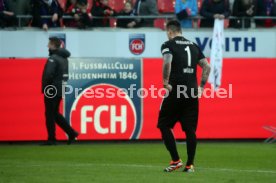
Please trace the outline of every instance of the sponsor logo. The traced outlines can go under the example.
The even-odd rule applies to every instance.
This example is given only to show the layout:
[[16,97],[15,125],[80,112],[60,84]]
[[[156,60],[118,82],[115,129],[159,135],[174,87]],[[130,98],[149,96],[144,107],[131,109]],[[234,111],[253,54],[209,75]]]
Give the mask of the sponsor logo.
[[[257,46],[256,48],[257,43],[257,39],[254,37],[225,37],[224,46],[224,51],[227,52],[256,52]],[[212,38],[206,37],[196,37],[195,40],[197,44],[203,52],[209,49],[211,49],[212,42]]]
[[145,34],[131,34],[129,37],[129,49],[132,54],[136,55],[140,55],[144,52],[145,48]]
[[[78,139],[89,140],[106,140],[129,139],[138,139],[142,128],[142,99],[136,95],[129,93],[128,88],[140,90],[142,88],[141,61],[140,59],[115,58],[88,58],[86,59],[70,59],[69,64],[69,78],[66,84],[63,88],[63,96],[65,100],[64,114],[66,118],[77,131],[80,132]],[[130,86],[135,86],[135,88]]]
[[134,133],[136,126],[137,117],[135,107],[132,101],[127,94],[121,91],[121,97],[107,98],[103,97],[103,98],[95,96],[94,94],[92,98],[87,96],[92,95],[91,91],[101,89],[106,96],[110,91],[115,92],[113,91],[119,92],[121,89],[114,85],[108,84],[98,84],[87,88],[82,92],[74,102],[73,106],[72,106],[70,118],[71,118],[71,124],[76,130],[80,132],[80,139],[91,139],[91,135],[95,139],[131,139]]

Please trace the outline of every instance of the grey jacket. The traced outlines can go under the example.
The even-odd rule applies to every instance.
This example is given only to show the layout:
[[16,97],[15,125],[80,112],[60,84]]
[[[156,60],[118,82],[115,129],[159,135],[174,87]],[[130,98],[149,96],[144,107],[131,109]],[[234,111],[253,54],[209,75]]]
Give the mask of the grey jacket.
[[[135,8],[137,9],[135,10],[137,15],[145,16],[148,15],[158,15],[157,5],[157,1],[155,0],[138,0]],[[136,22],[140,25],[138,26],[145,27],[153,27],[154,25],[154,19],[137,19]]]

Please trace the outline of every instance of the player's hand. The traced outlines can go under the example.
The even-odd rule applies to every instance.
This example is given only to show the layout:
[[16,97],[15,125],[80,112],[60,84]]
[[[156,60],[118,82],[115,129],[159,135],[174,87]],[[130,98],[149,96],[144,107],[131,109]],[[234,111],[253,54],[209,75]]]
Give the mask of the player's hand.
[[48,31],[48,25],[47,24],[43,24],[42,28],[43,30]]
[[198,98],[201,98],[204,91],[204,88],[199,86],[198,89]]
[[111,11],[110,13],[110,10],[106,9],[105,11],[104,9],[104,14],[106,15],[110,15]]
[[253,13],[253,11],[254,10],[250,9],[246,11],[247,15],[251,16]]
[[87,13],[87,7],[85,6],[83,7],[82,7],[81,11],[83,14]]
[[80,18],[81,17],[77,14],[74,14],[74,18],[77,22]]
[[186,8],[186,11],[188,15],[189,17],[191,14],[192,13],[190,8]]
[[136,24],[136,22],[134,21],[127,24],[128,29],[129,28],[133,28]]
[[219,17],[220,20],[225,19],[225,16],[222,14],[220,14]]
[[215,14],[214,17],[214,19],[219,19],[220,15],[221,14]]
[[58,14],[56,12],[52,17],[52,22],[56,22],[58,19]]
[[13,12],[7,11],[3,11],[4,14],[8,16],[14,16],[15,14]]
[[170,92],[172,91],[172,86],[169,84],[165,84],[162,86]]
[[254,9],[254,5],[253,5],[246,11],[247,15],[251,15],[250,16],[254,13],[253,7]]

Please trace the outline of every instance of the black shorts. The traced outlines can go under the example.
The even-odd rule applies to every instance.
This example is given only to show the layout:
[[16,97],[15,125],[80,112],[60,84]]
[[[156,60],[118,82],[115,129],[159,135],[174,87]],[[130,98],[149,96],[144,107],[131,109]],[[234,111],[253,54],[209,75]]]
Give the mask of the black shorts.
[[173,128],[175,124],[179,121],[181,123],[182,129],[184,132],[187,128],[196,131],[198,120],[198,98],[177,98],[177,97],[176,93],[172,91],[169,95],[168,97],[164,98],[164,99],[161,105],[158,119],[158,123],[157,127],[160,128],[166,127]]

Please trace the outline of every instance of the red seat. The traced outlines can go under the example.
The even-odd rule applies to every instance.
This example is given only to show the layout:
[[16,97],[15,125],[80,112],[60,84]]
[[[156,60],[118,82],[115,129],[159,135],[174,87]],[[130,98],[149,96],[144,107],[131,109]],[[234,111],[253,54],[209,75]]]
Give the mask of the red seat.
[[[59,3],[62,9],[65,10],[65,7],[68,0],[58,0]],[[93,0],[87,0],[87,8],[90,12],[91,8],[92,10]]]
[[154,27],[159,28],[163,30],[165,30],[166,24],[166,19],[162,19],[160,17],[159,19],[155,19],[154,22]]
[[124,7],[124,3],[125,5],[126,0],[109,0],[109,6],[117,12],[120,12]]
[[[202,0],[197,0],[198,10],[199,13],[202,5]],[[200,25],[200,21],[202,20],[198,19],[197,22],[197,26],[199,29]],[[194,21],[194,23],[195,23],[195,22]],[[194,27],[195,27],[195,26],[194,25]]]
[[159,4],[157,4],[159,12],[162,13],[174,13],[175,0],[156,0],[158,1],[157,3]]
[[117,27],[117,19],[113,18],[110,18],[110,27],[114,28]]
[[66,7],[67,0],[58,0],[58,2],[63,10],[65,10],[65,5]]
[[93,5],[93,0],[87,0],[87,8],[90,13]]

